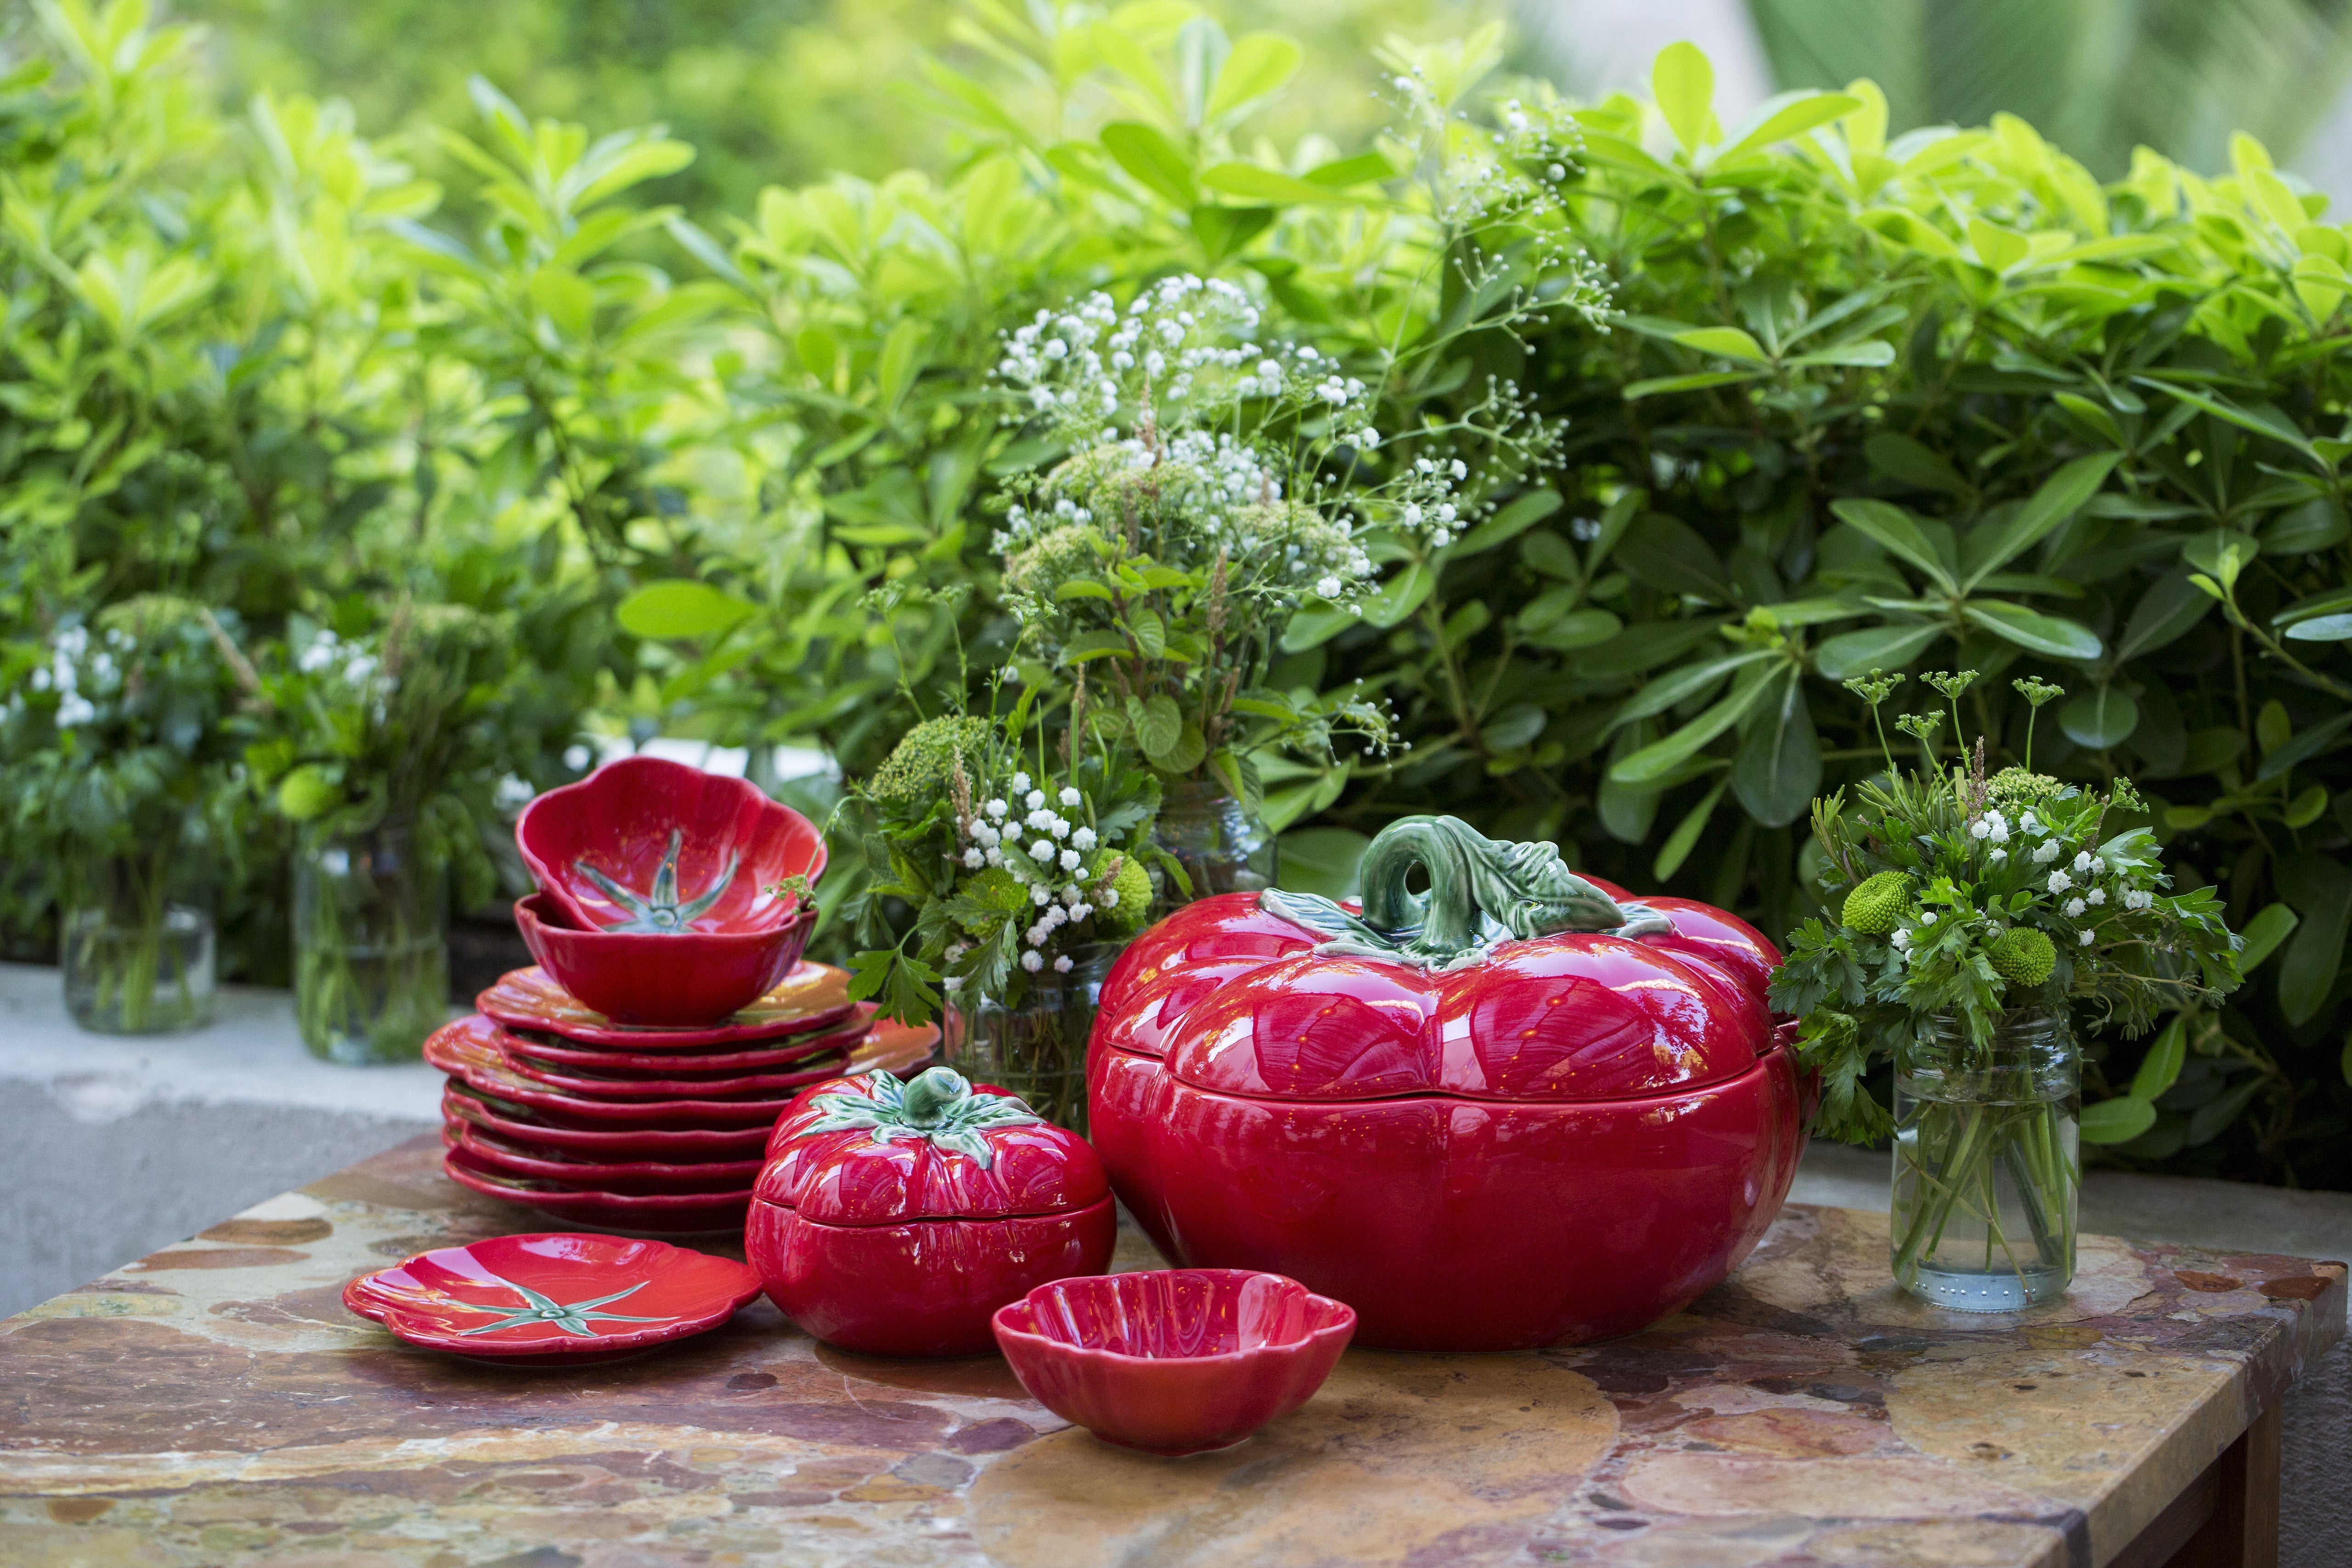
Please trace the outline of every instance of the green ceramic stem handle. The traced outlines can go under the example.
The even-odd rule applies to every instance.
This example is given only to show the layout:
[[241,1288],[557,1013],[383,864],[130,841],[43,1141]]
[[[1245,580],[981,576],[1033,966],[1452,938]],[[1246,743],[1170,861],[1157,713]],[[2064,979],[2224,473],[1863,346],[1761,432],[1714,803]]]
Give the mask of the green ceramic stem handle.
[[[1392,822],[1373,839],[1362,860],[1363,915],[1354,916],[1326,898],[1269,890],[1259,897],[1262,908],[1327,937],[1318,952],[1382,958],[1420,967],[1453,969],[1481,962],[1498,942],[1573,931],[1609,932],[1629,936],[1672,929],[1665,918],[1640,904],[1622,905],[1569,869],[1550,843],[1492,841],[1453,816],[1417,816]],[[1428,892],[1413,893],[1408,882],[1415,867],[1426,869]]]

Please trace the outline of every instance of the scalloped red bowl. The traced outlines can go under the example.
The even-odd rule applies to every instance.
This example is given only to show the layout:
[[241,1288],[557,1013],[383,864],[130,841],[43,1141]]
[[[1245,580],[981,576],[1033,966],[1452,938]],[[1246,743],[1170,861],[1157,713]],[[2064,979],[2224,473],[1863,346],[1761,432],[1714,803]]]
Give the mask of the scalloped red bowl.
[[718,775],[661,759],[635,755],[609,763],[581,782],[540,795],[526,806],[515,827],[518,846],[540,887],[584,931],[599,931],[627,920],[629,912],[587,873],[590,868],[633,893],[648,894],[676,832],[679,839],[675,884],[680,900],[697,900],[735,863],[723,891],[688,925],[695,932],[740,932],[773,930],[795,917],[795,900],[768,891],[783,878],[802,874],[814,887],[826,868],[827,849],[816,826],[743,779]]
[[[343,1290],[343,1304],[354,1314],[378,1321],[405,1342],[508,1365],[572,1366],[618,1359],[719,1326],[760,1292],[758,1278],[742,1264],[658,1242],[550,1232],[498,1237],[415,1255],[398,1266],[354,1279]],[[575,1333],[555,1322],[527,1321],[516,1310],[530,1304],[519,1286],[562,1306],[610,1299],[577,1325],[589,1331]]]
[[818,914],[814,904],[772,928],[738,931],[688,931],[672,935],[625,933],[580,929],[562,922],[562,907],[547,892],[519,899],[514,907],[517,925],[534,959],[571,995],[615,1021],[642,1026],[710,1026],[727,1020],[776,986],[799,963]]
[[1328,1375],[1355,1331],[1354,1310],[1279,1275],[1232,1269],[1174,1269],[1062,1279],[1041,1286],[993,1315],[995,1338],[1023,1385],[1047,1408],[1114,1445],[1172,1458],[1231,1446],[1307,1403]]

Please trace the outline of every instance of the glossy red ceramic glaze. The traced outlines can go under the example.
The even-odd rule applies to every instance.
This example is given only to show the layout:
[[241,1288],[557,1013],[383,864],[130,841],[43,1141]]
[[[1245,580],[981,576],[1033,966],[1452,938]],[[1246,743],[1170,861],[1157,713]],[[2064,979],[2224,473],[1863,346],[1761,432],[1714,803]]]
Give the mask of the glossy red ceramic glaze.
[[844,1349],[874,1355],[919,1357],[979,1354],[992,1347],[991,1315],[1040,1283],[1107,1268],[1116,1240],[1116,1206],[1107,1195],[1087,1207],[1045,1215],[977,1220],[929,1219],[892,1225],[837,1226],[810,1221],[787,1207],[754,1200],[745,1227],[746,1258],[761,1275],[772,1300],[805,1331]]
[[[747,1256],[764,1279],[772,1300],[803,1330],[844,1348],[873,1354],[919,1356],[981,1353],[992,1343],[989,1321],[995,1310],[1045,1281],[1106,1268],[1116,1239],[1116,1215],[1100,1160],[1082,1138],[1042,1121],[987,1127],[975,1133],[985,1156],[905,1131],[885,1141],[871,1127],[824,1127],[843,1107],[875,1101],[883,1086],[858,1075],[808,1089],[776,1124],[746,1229]],[[1011,1100],[987,1086],[971,1086],[974,1100]]]
[[[718,1128],[755,1125],[765,1131],[794,1097],[791,1089],[740,1099],[687,1098],[635,1100],[595,1098],[554,1087],[523,1074],[506,1060],[496,1041],[498,1026],[478,1014],[446,1025],[427,1039],[423,1049],[426,1061],[483,1096],[525,1107],[573,1126],[624,1125],[651,1128]],[[875,1066],[892,1072],[919,1068],[937,1048],[937,1026],[910,1029],[895,1025],[872,1030],[839,1070],[855,1072]]]
[[827,864],[825,845],[814,825],[748,783],[650,757],[628,757],[606,765],[582,782],[542,794],[528,804],[516,826],[517,843],[536,880],[584,930],[598,931],[626,920],[628,911],[580,868],[583,861],[626,890],[644,896],[652,889],[675,833],[679,837],[675,879],[680,900],[698,899],[734,864],[724,891],[689,923],[694,931],[743,931],[774,929],[795,918],[796,901],[771,890],[784,878],[801,874],[814,885]]
[[740,931],[688,932],[673,935],[631,934],[578,929],[562,922],[555,900],[544,892],[516,900],[516,924],[535,961],[569,995],[617,1023],[669,1027],[701,1026],[723,1023],[766,994],[798,964],[818,914],[813,904],[782,924]]
[[[717,1327],[760,1292],[756,1276],[741,1264],[654,1241],[560,1233],[504,1236],[415,1256],[396,1267],[351,1281],[342,1294],[345,1306],[355,1314],[382,1323],[404,1342],[484,1360],[546,1365],[572,1365],[622,1357]],[[560,1307],[614,1298],[584,1309],[571,1329],[545,1318],[521,1315],[534,1305],[527,1291]]]
[[443,1121],[460,1120],[508,1139],[601,1161],[652,1160],[668,1163],[760,1157],[770,1129],[762,1125],[708,1130],[567,1125],[540,1110],[484,1095],[457,1079],[446,1086],[442,1102]]
[[624,1193],[738,1191],[757,1178],[761,1163],[757,1159],[681,1163],[646,1162],[599,1163],[576,1159],[558,1151],[510,1141],[463,1118],[445,1120],[442,1135],[446,1147],[461,1148],[481,1167],[512,1175],[557,1182],[574,1187]]
[[1167,1457],[1230,1447],[1305,1404],[1323,1383],[1354,1332],[1356,1315],[1349,1308],[1279,1276],[1224,1268],[1123,1273],[1063,1280],[1039,1287],[994,1315],[995,1340],[1025,1388],[1047,1408],[1108,1442]]
[[[834,1095],[868,1096],[871,1084],[861,1079],[839,1078],[804,1092],[777,1122],[768,1143],[769,1164],[759,1178],[758,1196],[821,1223],[862,1226],[929,1218],[983,1218],[1042,1215],[1090,1206],[1109,1194],[1107,1178],[1096,1152],[1074,1133],[1044,1122],[992,1129],[984,1135],[992,1157],[988,1164],[917,1137],[878,1142],[867,1129],[809,1131],[827,1114],[818,1099]],[[975,1085],[974,1094],[1003,1097],[1001,1089]]]
[[772,990],[725,1023],[706,1027],[664,1028],[623,1026],[580,1003],[539,966],[509,973],[477,998],[478,1010],[509,1027],[554,1034],[580,1044],[611,1047],[635,1052],[697,1051],[714,1046],[751,1043],[825,1027],[848,1016],[853,1007],[846,994],[847,973],[833,966],[804,962],[789,973]]
[[1777,952],[1734,916],[1685,900],[1650,900],[1675,930],[1635,938],[1574,933],[1501,945],[1483,962],[1442,973],[1376,959],[1316,956],[1313,935],[1262,910],[1246,893],[1196,901],[1137,939],[1108,976],[1090,1056],[1091,1130],[1117,1192],[1172,1260],[1279,1272],[1356,1308],[1364,1343],[1412,1350],[1500,1350],[1626,1333],[1677,1309],[1735,1268],[1772,1221],[1793,1176],[1804,1109],[1792,1054],[1777,1041],[1762,988]]
[[662,1052],[635,1052],[607,1047],[585,1046],[551,1034],[507,1028],[518,1043],[508,1048],[535,1063],[559,1068],[577,1068],[609,1076],[671,1079],[729,1076],[786,1068],[808,1058],[854,1047],[870,1029],[878,1008],[874,1003],[858,1003],[845,1020],[806,1033],[780,1037],[746,1049],[707,1048]]
[[479,1194],[524,1205],[567,1221],[635,1232],[703,1234],[732,1230],[741,1225],[751,1197],[749,1186],[725,1191],[682,1193],[625,1193],[528,1177],[493,1169],[461,1149],[447,1149],[443,1157],[443,1171],[450,1179]]

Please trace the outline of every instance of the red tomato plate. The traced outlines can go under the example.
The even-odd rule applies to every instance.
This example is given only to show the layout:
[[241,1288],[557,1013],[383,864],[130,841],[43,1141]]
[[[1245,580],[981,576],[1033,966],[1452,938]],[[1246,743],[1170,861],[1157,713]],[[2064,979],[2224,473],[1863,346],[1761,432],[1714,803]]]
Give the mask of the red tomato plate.
[[503,1236],[420,1254],[397,1266],[352,1281],[342,1295],[349,1310],[376,1321],[406,1342],[504,1365],[569,1366],[619,1359],[719,1327],[761,1291],[757,1276],[742,1264],[650,1240],[559,1233]]
[[452,1180],[481,1194],[528,1206],[572,1223],[632,1232],[673,1234],[740,1231],[751,1200],[751,1188],[704,1193],[625,1194],[517,1175],[491,1169],[459,1148],[444,1152],[443,1171]]
[[762,1163],[758,1159],[679,1163],[651,1162],[597,1163],[579,1160],[510,1141],[463,1120],[445,1121],[442,1136],[446,1146],[463,1149],[471,1159],[489,1169],[515,1176],[557,1182],[572,1186],[632,1194],[665,1192],[729,1192],[755,1181]]
[[539,966],[511,972],[477,997],[478,1009],[506,1026],[556,1034],[577,1043],[645,1052],[692,1050],[720,1045],[747,1044],[826,1027],[849,1016],[853,1005],[846,994],[847,973],[829,965],[803,962],[769,992],[724,1023],[695,1027],[635,1026],[617,1023],[575,999]]

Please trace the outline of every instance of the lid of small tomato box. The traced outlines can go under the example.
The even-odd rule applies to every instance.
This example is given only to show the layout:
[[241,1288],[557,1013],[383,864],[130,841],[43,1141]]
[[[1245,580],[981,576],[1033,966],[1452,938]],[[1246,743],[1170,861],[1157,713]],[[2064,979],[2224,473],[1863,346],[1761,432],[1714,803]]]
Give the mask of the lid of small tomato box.
[[[812,1222],[845,1226],[874,1226],[940,1219],[993,1220],[1058,1214],[1090,1206],[1109,1195],[1102,1162],[1083,1138],[1041,1121],[1017,1119],[1025,1107],[1016,1098],[988,1086],[968,1086],[968,1095],[929,1126],[899,1126],[886,1106],[870,1112],[864,1106],[889,1094],[877,1075],[862,1075],[819,1086],[793,1102],[769,1142],[770,1160],[755,1185],[755,1199],[794,1210]],[[842,1124],[877,1119],[882,1125]]]
[[1174,1078],[1201,1089],[1255,1098],[1337,1102],[1441,1095],[1491,1100],[1553,1103],[1646,1098],[1694,1089],[1745,1073],[1772,1044],[1771,1021],[1759,998],[1729,970],[1702,954],[1665,951],[1633,937],[1571,933],[1500,944],[1477,962],[1454,970],[1419,968],[1381,958],[1296,952],[1231,979],[1186,1010],[1165,1037],[1165,1061]]

